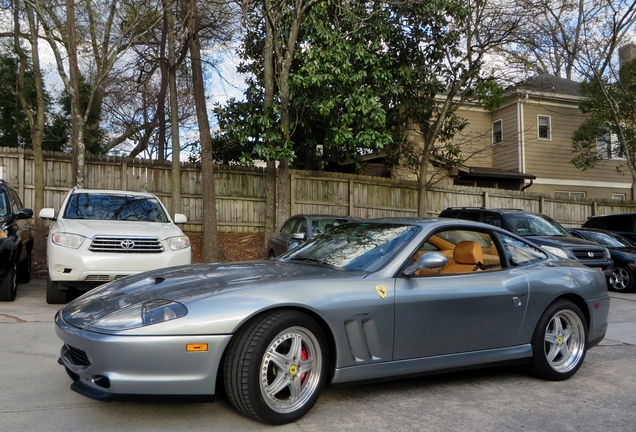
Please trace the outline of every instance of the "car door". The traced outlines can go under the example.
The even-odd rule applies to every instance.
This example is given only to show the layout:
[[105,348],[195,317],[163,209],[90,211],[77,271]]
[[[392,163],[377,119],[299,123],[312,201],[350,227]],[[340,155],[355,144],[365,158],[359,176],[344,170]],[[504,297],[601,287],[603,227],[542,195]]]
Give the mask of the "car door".
[[[481,244],[492,259],[499,259],[502,268],[453,274],[432,274],[410,277],[399,277],[396,281],[396,298],[394,360],[408,359],[514,346],[520,344],[519,334],[528,298],[528,282],[523,270],[509,267],[501,244],[493,233],[479,232],[484,239],[492,242],[490,251],[487,244]],[[431,251],[430,245],[424,249]]]
[[274,251],[276,256],[279,256],[287,251],[288,242],[295,227],[298,223],[299,218],[295,217],[292,217],[285,222],[279,231],[275,232],[272,237],[272,241],[271,247]]

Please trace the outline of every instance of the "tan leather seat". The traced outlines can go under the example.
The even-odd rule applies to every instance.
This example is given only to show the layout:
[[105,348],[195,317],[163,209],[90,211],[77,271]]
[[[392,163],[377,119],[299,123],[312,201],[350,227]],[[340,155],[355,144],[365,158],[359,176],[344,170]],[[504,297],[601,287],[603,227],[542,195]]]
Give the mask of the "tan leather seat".
[[450,263],[442,269],[441,273],[458,273],[471,272],[474,270],[477,263],[483,262],[483,254],[482,247],[477,242],[471,241],[462,241],[456,245],[453,254],[453,263]]

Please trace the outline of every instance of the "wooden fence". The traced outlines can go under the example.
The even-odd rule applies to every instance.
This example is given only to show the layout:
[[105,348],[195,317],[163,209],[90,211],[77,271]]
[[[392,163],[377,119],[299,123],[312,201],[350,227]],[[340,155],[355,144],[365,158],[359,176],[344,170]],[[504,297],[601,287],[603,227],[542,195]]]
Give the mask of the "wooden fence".
[[[349,215],[367,218],[401,216],[417,216],[418,189],[416,183],[367,176],[291,170],[291,214],[306,213]],[[447,207],[465,206],[497,208],[516,208],[544,213],[554,218],[566,226],[579,226],[591,215],[636,211],[636,202],[624,201],[559,198],[528,192],[448,186],[431,188],[428,193],[428,216],[434,216]],[[223,165],[215,167],[215,183],[219,232],[263,232],[265,224],[265,173],[262,169]],[[171,167],[169,163],[111,157],[87,157],[85,171],[85,188],[146,191],[156,194],[167,207],[171,208]],[[0,176],[16,188],[27,207],[34,207],[34,176],[32,151],[12,148],[0,148]],[[45,206],[58,209],[66,193],[72,186],[72,161],[70,155],[61,153],[45,153]],[[183,163],[181,167],[182,211],[189,218],[184,231],[202,231],[202,197],[203,193],[200,165]]]

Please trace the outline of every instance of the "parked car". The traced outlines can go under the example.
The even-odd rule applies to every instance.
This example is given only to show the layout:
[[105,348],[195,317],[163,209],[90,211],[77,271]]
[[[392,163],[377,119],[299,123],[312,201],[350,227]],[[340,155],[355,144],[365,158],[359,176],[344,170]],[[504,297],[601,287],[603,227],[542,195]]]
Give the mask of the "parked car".
[[0,179],[0,301],[14,301],[17,291],[17,284],[29,282],[31,276],[32,256],[33,244],[34,244],[31,220],[33,216],[33,210],[24,207],[17,192],[4,180]]
[[360,218],[344,216],[330,215],[299,214],[292,217],[285,221],[279,230],[275,232],[269,242],[268,249],[268,257],[274,257],[279,256],[307,240],[332,228],[353,220],[361,220]]
[[73,188],[66,196],[58,213],[52,208],[43,208],[38,215],[42,218],[52,220],[47,241],[48,277],[46,295],[47,302],[53,304],[68,302],[69,293],[75,290],[88,290],[104,283],[148,270],[191,263],[191,248],[189,239],[176,224],[187,222],[186,215],[176,214],[172,221],[159,198],[149,193],[141,192]]
[[632,292],[635,290],[636,270],[636,245],[624,236],[610,231],[592,228],[569,228],[568,230],[574,235],[578,237],[593,241],[608,248],[612,259],[614,263],[613,276],[610,280],[610,289],[619,292]]
[[602,271],[608,280],[613,276],[612,270],[613,266],[609,251],[604,247],[594,242],[576,237],[571,234],[555,220],[543,214],[515,209],[492,209],[469,207],[457,207],[455,208],[448,208],[440,213],[439,217],[447,217],[478,221],[502,228],[523,237],[550,252],[562,257],[576,260],[585,265]]
[[636,213],[623,213],[619,214],[613,214],[594,216],[591,217],[581,226],[585,228],[594,228],[608,230],[622,235],[631,241],[636,241]]
[[381,379],[505,363],[525,363],[535,375],[548,380],[564,380],[574,375],[583,362],[588,349],[598,344],[605,336],[610,301],[603,274],[572,260],[560,258],[503,229],[468,221],[406,218],[355,221],[338,226],[275,258],[253,262],[201,264],[146,272],[101,286],[63,307],[55,317],[57,335],[63,342],[60,362],[73,380],[72,390],[97,399],[115,399],[143,395],[211,396],[224,389],[236,410],[262,423],[281,424],[296,421],[313,407],[325,385]]

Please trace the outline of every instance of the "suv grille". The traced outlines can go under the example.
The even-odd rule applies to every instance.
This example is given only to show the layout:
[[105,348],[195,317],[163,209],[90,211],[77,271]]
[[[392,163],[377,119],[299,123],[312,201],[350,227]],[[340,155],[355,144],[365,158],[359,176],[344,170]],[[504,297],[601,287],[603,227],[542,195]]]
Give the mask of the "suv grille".
[[163,252],[163,247],[160,240],[155,237],[130,237],[108,236],[95,236],[92,241],[89,250],[96,252],[134,253],[158,253]]
[[605,260],[605,251],[602,249],[596,249],[588,248],[586,249],[573,249],[572,251],[577,260],[583,261],[596,260]]

